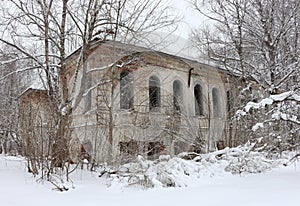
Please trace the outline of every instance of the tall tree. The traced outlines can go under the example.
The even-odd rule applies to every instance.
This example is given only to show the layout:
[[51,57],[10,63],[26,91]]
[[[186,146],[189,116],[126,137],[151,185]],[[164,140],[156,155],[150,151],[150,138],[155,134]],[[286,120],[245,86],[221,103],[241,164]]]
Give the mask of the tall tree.
[[[78,0],[74,1],[62,0],[10,0],[1,6],[1,34],[0,41],[18,51],[19,59],[29,59],[31,64],[26,67],[35,71],[41,74],[41,78],[44,87],[47,91],[48,96],[52,103],[51,107],[57,118],[54,135],[51,140],[56,151],[52,153],[54,159],[59,160],[58,165],[66,161],[68,157],[68,152],[66,150],[70,141],[69,134],[69,127],[72,122],[72,113],[78,106],[82,98],[88,89],[85,83],[87,76],[87,61],[88,52],[94,39],[99,38],[104,40],[108,37],[113,40],[116,40],[128,42],[132,40],[145,40],[150,33],[160,28],[174,25],[175,21],[168,13],[168,7],[160,1],[146,0],[147,1],[125,0]],[[76,66],[71,86],[67,81],[67,56],[76,49],[79,53],[76,60]]]
[[[249,107],[264,97],[268,97],[272,99],[272,106],[262,106],[266,109],[257,113],[252,113],[252,120],[247,119],[249,132],[252,133],[257,128],[252,126],[257,123],[266,123],[273,126],[264,129],[266,133],[265,136],[270,136],[287,140],[295,139],[299,133],[299,120],[296,119],[299,108],[299,76],[300,72],[299,67],[299,38],[300,2],[293,0],[278,1],[274,0],[231,0],[227,1],[215,0],[200,1],[196,0],[191,2],[196,10],[210,19],[213,23],[212,27],[193,31],[192,39],[205,57],[221,66],[231,72],[240,76],[242,81],[246,82],[246,87],[241,88],[241,97],[248,96],[244,102],[251,101],[246,110],[251,112],[256,107],[263,107],[259,106]],[[280,96],[272,96],[272,95],[284,93]],[[294,129],[286,130],[287,126]],[[242,105],[236,105],[240,110]],[[263,101],[258,105],[265,105]],[[254,135],[255,136],[263,136],[263,134]]]
[[0,69],[0,77],[3,81],[0,81],[0,114],[1,118],[0,119],[0,153],[11,154],[17,154],[20,144],[17,134],[17,122],[16,120],[18,116],[17,111],[17,98],[19,94],[20,90],[20,85],[18,77],[15,73],[16,67],[16,55],[14,51],[6,47],[5,47],[0,50],[0,62],[1,60]]

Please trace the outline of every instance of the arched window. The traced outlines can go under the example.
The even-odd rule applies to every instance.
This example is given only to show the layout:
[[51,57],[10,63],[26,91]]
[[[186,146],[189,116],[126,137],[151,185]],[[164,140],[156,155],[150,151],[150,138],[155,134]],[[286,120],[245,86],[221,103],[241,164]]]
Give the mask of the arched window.
[[133,80],[132,76],[130,72],[125,70],[120,73],[120,108],[123,109],[133,109],[134,98],[133,91]]
[[155,76],[151,76],[149,79],[149,111],[158,111],[160,106],[161,106],[160,91],[160,80]]
[[179,80],[175,80],[173,83],[173,102],[174,108],[176,111],[180,111],[180,106],[182,106],[183,100],[183,89],[182,84]]
[[202,87],[198,84],[194,87],[194,91],[195,107],[195,115],[198,116],[199,116],[203,115],[203,94]]
[[226,92],[227,102],[227,112],[229,113],[231,111],[232,101],[230,91],[228,91]]
[[213,117],[219,117],[221,116],[220,111],[221,113],[220,108],[220,97],[219,90],[217,88],[213,88],[212,90],[212,94],[213,108]]

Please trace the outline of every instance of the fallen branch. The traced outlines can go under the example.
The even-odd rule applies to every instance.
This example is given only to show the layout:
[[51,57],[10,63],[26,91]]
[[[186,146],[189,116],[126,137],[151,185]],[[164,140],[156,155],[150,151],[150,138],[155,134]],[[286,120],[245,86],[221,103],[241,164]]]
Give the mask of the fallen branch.
[[295,161],[299,161],[298,157],[300,157],[300,153],[297,154],[291,158],[288,162],[283,164],[285,166],[287,166],[295,162]]

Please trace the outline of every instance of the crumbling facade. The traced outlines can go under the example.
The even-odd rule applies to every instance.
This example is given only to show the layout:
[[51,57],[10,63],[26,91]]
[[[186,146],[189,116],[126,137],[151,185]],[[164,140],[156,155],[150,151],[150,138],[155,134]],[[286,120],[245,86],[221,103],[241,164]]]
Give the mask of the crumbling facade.
[[[229,122],[233,113],[234,97],[238,95],[236,86],[231,83],[236,77],[217,67],[157,51],[112,41],[105,41],[96,40],[91,46],[85,61],[78,63],[80,49],[76,51],[67,58],[67,71],[60,78],[68,88],[62,88],[69,92],[70,99],[80,100],[72,112],[70,124],[68,130],[71,141],[66,144],[70,160],[75,162],[81,159],[97,162],[126,162],[137,155],[141,155],[149,159],[153,159],[163,154],[174,155],[184,152],[194,152],[201,153],[223,148],[234,144],[236,134]],[[44,139],[56,138],[55,131],[57,116],[53,116],[46,91],[34,90],[28,90],[20,97],[20,116],[19,120],[22,139],[25,140],[33,137],[34,142],[24,141],[28,143],[43,147],[37,150],[48,156],[55,145],[49,145]],[[30,153],[31,144],[26,147]],[[38,144],[41,140],[44,144]]]
[[[230,78],[234,78],[225,71],[209,65],[160,52],[111,41],[105,42],[98,41],[92,47],[85,63],[87,70],[78,74],[78,85],[84,84],[83,98],[73,114],[72,135],[74,142],[80,142],[86,153],[97,162],[125,160],[139,154],[151,159],[161,154],[167,154],[174,155],[185,151],[206,152],[227,146],[232,139],[227,119],[231,106],[232,96],[236,94],[230,82]],[[65,79],[71,87],[75,83],[74,79],[78,53],[75,53],[68,58],[68,72]]]

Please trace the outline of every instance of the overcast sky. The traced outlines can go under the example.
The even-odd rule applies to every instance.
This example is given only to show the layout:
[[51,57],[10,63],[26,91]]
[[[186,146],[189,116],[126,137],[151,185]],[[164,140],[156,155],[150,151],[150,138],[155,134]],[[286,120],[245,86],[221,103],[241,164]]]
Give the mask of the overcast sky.
[[198,59],[200,53],[193,46],[189,39],[192,28],[193,29],[201,27],[205,24],[207,24],[207,21],[204,16],[200,14],[192,8],[192,4],[188,2],[192,0],[160,0],[165,1],[169,3],[169,4],[172,9],[173,14],[177,15],[183,18],[181,22],[180,22],[176,31],[170,35],[167,31],[162,31],[162,33],[158,31],[159,37],[154,35],[154,43],[157,39],[160,44],[154,49],[160,50],[167,53],[192,59]]
[[174,0],[170,1],[170,6],[174,8],[174,12],[179,14],[179,15],[183,17],[182,23],[180,23],[180,24],[177,31],[174,33],[184,38],[188,38],[191,30],[193,28],[197,28],[204,24],[206,22],[205,21],[204,17],[199,14],[198,12],[193,9],[191,4],[188,2],[191,0]]

